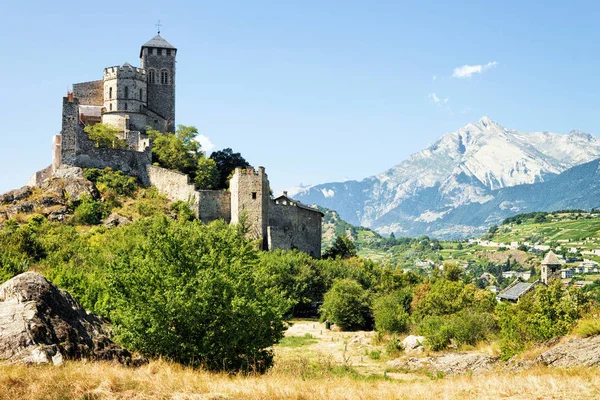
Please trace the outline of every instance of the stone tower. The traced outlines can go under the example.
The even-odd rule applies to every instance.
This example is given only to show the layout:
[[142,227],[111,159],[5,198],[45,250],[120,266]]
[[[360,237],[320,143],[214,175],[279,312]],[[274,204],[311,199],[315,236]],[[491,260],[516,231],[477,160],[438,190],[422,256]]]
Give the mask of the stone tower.
[[142,46],[140,52],[141,68],[145,70],[147,77],[147,103],[148,125],[162,132],[174,132],[175,124],[175,89],[176,55],[177,49],[159,35],[157,35]]
[[146,73],[143,69],[134,67],[127,63],[122,65],[110,67],[104,69],[103,80],[103,88],[104,96],[102,122],[108,123],[121,129],[122,132],[133,131],[145,132],[147,127],[146,106],[147,90]]
[[549,251],[542,262],[541,267],[541,279],[543,283],[547,285],[551,281],[559,276],[561,264],[557,256],[551,251]]
[[262,248],[267,250],[268,246],[267,242],[268,208],[270,198],[268,177],[263,167],[259,167],[257,172],[251,168],[244,170],[240,168],[236,168],[233,176],[230,181],[231,205],[231,223],[239,223],[241,215],[245,214],[247,223],[249,228],[248,235],[251,239],[255,239],[262,238]]

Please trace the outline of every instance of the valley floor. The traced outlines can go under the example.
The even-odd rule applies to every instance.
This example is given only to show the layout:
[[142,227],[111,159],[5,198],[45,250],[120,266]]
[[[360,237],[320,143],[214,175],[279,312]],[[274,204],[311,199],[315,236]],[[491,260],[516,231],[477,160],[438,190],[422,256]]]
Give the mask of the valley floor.
[[281,345],[276,346],[276,364],[267,374],[246,376],[221,374],[183,367],[178,364],[157,360],[138,368],[130,368],[108,363],[68,362],[59,367],[47,366],[32,367],[13,365],[0,365],[0,400],[29,399],[302,399],[553,399],[600,399],[600,369],[596,367],[580,367],[567,369],[552,367],[537,367],[517,372],[499,369],[493,371],[452,376],[434,375],[423,372],[404,372],[386,367],[389,357],[385,351],[385,342],[373,341],[373,332],[356,332],[350,333],[330,331],[316,321],[295,321]]

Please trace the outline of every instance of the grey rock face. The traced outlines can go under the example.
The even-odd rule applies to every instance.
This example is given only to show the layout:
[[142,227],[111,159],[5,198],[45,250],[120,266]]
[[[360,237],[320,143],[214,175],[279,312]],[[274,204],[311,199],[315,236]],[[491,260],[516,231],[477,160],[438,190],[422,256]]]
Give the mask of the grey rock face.
[[122,216],[115,213],[111,213],[109,216],[102,221],[103,225],[108,228],[113,228],[119,226],[123,226],[131,224],[131,221],[127,218]]
[[535,362],[541,364],[561,367],[584,366],[594,366],[600,364],[600,335],[591,337],[574,339],[565,343],[560,344],[536,357]]
[[131,361],[131,354],[110,340],[107,329],[101,319],[86,312],[70,294],[65,291],[60,290],[43,276],[34,272],[25,272],[0,285],[0,360],[32,364],[47,363],[60,364],[65,359],[115,360],[123,363]]
[[436,373],[442,373],[446,375],[451,375],[467,373],[477,373],[489,371],[495,368],[497,365],[498,358],[476,353],[449,353],[434,357],[423,357],[425,358],[406,357],[390,361],[386,364],[391,367],[411,371],[425,370]]

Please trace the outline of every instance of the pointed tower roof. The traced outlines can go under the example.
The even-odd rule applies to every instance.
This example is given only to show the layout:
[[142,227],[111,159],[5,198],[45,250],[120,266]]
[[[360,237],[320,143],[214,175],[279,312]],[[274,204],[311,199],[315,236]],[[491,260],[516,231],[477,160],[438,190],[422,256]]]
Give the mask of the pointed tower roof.
[[542,265],[559,265],[561,264],[557,256],[551,251],[549,251],[546,255],[542,262]]
[[158,34],[143,45],[142,46],[140,52],[140,56],[141,58],[143,48],[147,47],[152,48],[157,48],[176,49],[175,47],[163,38]]

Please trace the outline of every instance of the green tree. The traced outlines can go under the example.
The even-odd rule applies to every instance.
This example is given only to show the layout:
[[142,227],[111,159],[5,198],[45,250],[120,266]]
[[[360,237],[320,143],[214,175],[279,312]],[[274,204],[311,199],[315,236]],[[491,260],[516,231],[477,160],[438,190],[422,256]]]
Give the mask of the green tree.
[[210,189],[217,189],[219,185],[219,172],[216,165],[215,161],[210,158],[202,157],[198,159],[197,170],[194,182],[197,189],[207,190]]
[[373,313],[375,328],[378,332],[397,333],[402,333],[407,332],[409,320],[410,301],[411,297],[410,293],[404,290],[400,290],[379,297],[373,304]]
[[271,346],[283,337],[284,324],[283,315],[287,305],[276,290],[260,286],[254,270],[259,256],[252,244],[238,235],[235,228],[222,221],[216,221],[208,225],[197,222],[177,222],[162,216],[143,220],[123,228],[120,233],[121,242],[112,250],[115,255],[107,260],[107,280],[110,296],[109,308],[117,339],[128,348],[148,356],[161,356],[189,365],[203,366],[208,369],[231,371],[265,370],[273,362]]
[[240,153],[234,153],[231,147],[211,153],[210,158],[214,160],[218,171],[219,179],[218,188],[228,188],[230,179],[232,174],[236,168],[245,168],[251,166]]
[[97,123],[97,124],[84,127],[84,132],[88,134],[88,138],[93,141],[96,147],[102,147],[116,149],[122,149],[126,148],[126,144],[124,140],[121,139],[117,136],[120,132],[119,128],[109,124]]
[[195,127],[191,126],[178,125],[176,133],[164,133],[154,130],[149,129],[147,133],[153,140],[153,146],[152,150],[153,162],[164,168],[175,170],[189,175],[192,180],[195,179],[198,166],[198,159],[204,156],[202,155],[200,143],[195,140],[198,131]]
[[323,259],[334,258],[340,258],[344,259],[356,256],[357,252],[354,242],[344,235],[339,235],[336,239],[331,248],[327,249],[323,255]]
[[371,319],[369,304],[369,294],[359,283],[354,280],[348,279],[342,279],[335,282],[329,291],[325,294],[323,304],[321,307],[321,318],[332,322],[345,331],[353,331],[363,329],[367,329]]

